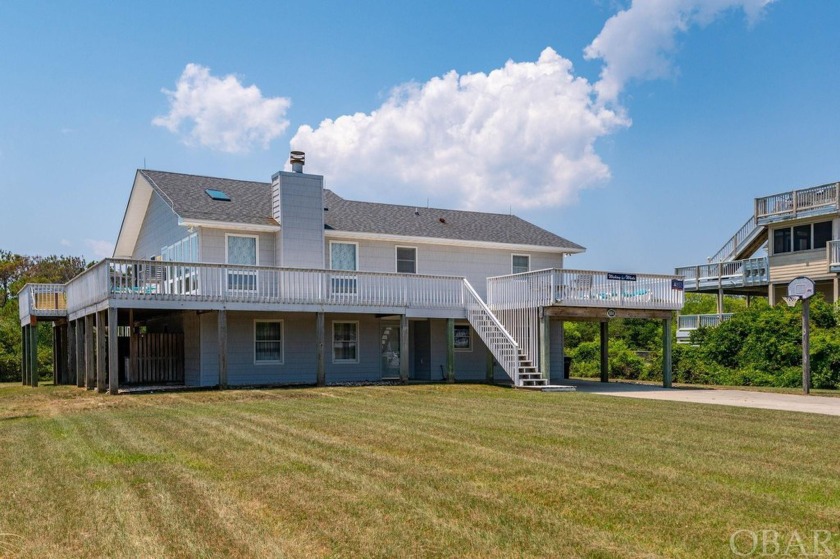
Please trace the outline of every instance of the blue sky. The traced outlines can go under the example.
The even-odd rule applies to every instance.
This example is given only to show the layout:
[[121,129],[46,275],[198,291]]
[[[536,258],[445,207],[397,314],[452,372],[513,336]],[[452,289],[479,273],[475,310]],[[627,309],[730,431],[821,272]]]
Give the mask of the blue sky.
[[840,180],[840,50],[836,42],[840,5],[836,0],[666,0],[543,2],[218,2],[0,2],[0,248],[28,254],[62,253],[101,258],[115,240],[135,171],[138,167],[264,181],[287,163],[289,146],[307,151],[307,171],[325,173],[327,185],[346,198],[515,213],[587,247],[587,253],[568,260],[567,267],[660,272],[704,261],[749,217],[753,197]]

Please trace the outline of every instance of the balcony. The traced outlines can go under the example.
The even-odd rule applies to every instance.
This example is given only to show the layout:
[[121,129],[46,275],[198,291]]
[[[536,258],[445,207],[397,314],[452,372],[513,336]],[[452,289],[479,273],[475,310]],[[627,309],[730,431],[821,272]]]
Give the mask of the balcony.
[[827,247],[828,257],[829,271],[833,273],[840,273],[840,240],[833,240],[828,242]]
[[831,183],[820,186],[787,192],[755,199],[755,215],[757,224],[762,225],[783,220],[810,217],[838,212],[840,208],[840,183]]
[[732,289],[765,286],[769,284],[769,259],[765,257],[676,268],[676,274],[683,277],[685,290],[690,291],[715,291],[719,289]]
[[511,275],[488,278],[488,305],[493,311],[521,308],[536,308],[550,306],[591,307],[621,309],[665,310],[680,310],[683,304],[683,292],[679,276],[643,274],[618,274],[600,271],[559,269],[550,269]]
[[679,315],[678,319],[678,326],[676,336],[678,343],[689,343],[692,332],[700,328],[715,327],[728,320],[733,316],[732,312],[722,314]]
[[28,284],[18,293],[19,309],[19,315],[22,323],[31,317],[53,319],[67,316],[67,301],[64,284]]
[[106,301],[114,307],[205,309],[217,308],[267,310],[311,310],[311,306],[330,307],[334,310],[356,307],[375,307],[384,311],[408,307],[415,308],[464,311],[462,277],[286,268],[120,259],[105,259],[66,284],[67,311],[71,314],[86,313]]

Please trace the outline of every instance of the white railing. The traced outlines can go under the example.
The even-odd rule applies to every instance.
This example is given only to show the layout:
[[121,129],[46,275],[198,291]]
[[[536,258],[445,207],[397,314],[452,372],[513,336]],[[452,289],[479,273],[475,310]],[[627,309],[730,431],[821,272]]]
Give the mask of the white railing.
[[69,312],[73,312],[101,302],[108,297],[109,260],[103,260],[68,282],[65,286]]
[[708,263],[718,263],[729,259],[734,256],[737,251],[746,240],[751,237],[757,227],[755,215],[752,215],[740,229],[724,245],[715,255],[708,259]]
[[731,313],[725,313],[723,314],[711,314],[689,315],[680,315],[678,318],[678,329],[683,330],[695,330],[702,327],[714,327],[730,319],[734,315]]
[[460,277],[307,269],[296,269],[159,261],[106,259],[67,284],[67,294],[71,312],[107,299],[133,300],[224,302],[278,304],[302,304],[442,308],[464,308]]
[[19,309],[19,315],[22,320],[28,316],[58,317],[67,315],[67,302],[64,284],[28,284],[18,293]]
[[767,257],[723,262],[676,268],[675,273],[684,279],[686,289],[697,289],[701,287],[713,287],[718,286],[733,287],[765,284],[769,282],[769,261]]
[[682,308],[684,298],[680,283],[681,278],[677,275],[621,274],[600,271],[557,269],[548,269],[533,272],[488,278],[488,305],[493,311],[520,308],[535,308],[552,305],[592,307],[678,310]]
[[830,267],[836,267],[840,266],[840,240],[833,240],[828,242],[827,246],[828,260]]
[[463,296],[468,320],[473,328],[493,355],[496,360],[512,379],[515,386],[520,386],[519,373],[519,345],[494,314],[475,291],[466,279],[463,279],[462,285],[463,289]]
[[791,191],[755,199],[755,216],[759,219],[773,217],[794,216],[801,212],[827,207],[840,207],[840,183],[832,183],[806,189]]

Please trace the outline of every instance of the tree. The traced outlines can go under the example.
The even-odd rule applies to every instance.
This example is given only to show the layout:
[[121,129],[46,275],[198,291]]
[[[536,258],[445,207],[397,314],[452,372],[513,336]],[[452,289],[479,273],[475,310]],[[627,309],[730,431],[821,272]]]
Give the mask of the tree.
[[[21,334],[19,320],[17,295],[26,283],[65,283],[83,271],[86,266],[84,258],[71,256],[27,256],[0,249],[0,381],[20,380],[21,348]],[[50,335],[39,335],[39,364],[42,370],[51,368]],[[45,324],[44,333],[48,332]]]

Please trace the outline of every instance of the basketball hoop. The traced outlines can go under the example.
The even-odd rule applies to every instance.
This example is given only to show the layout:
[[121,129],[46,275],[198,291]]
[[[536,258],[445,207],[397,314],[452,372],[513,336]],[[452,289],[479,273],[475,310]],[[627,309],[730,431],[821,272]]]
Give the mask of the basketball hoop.
[[800,296],[784,296],[783,299],[789,307],[794,307],[799,300],[800,300]]

